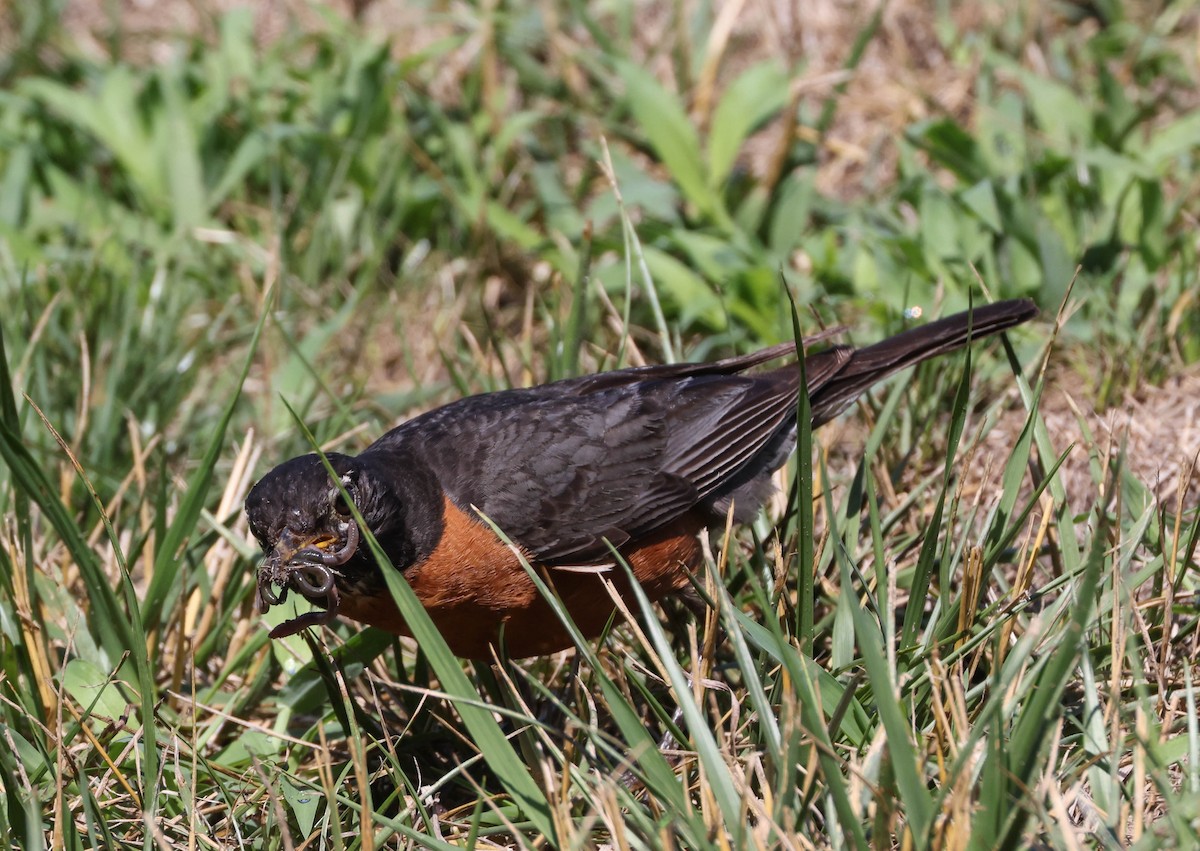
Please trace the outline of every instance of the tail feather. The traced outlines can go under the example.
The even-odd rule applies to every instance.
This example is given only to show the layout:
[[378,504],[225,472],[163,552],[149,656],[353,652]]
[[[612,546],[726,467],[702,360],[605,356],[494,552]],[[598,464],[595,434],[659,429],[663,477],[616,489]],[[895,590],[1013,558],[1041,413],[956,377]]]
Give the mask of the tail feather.
[[1039,311],[1031,300],[1021,299],[1000,302],[980,307],[914,328],[864,348],[855,350],[842,368],[817,387],[810,379],[809,389],[814,428],[836,417],[870,386],[900,370],[925,360],[966,346],[969,342],[1004,331],[1035,317]]

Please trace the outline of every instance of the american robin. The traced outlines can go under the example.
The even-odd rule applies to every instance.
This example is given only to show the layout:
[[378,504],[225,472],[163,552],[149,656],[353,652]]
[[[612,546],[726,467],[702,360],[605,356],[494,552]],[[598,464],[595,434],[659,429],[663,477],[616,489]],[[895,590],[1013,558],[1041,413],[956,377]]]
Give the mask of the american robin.
[[[792,343],[714,362],[631,368],[466,398],[421,415],[388,432],[357,456],[330,453],[327,459],[395,569],[401,571],[456,655],[486,659],[501,637],[512,658],[543,654],[569,647],[572,641],[510,548],[479,515],[491,519],[547,578],[584,634],[593,637],[607,625],[615,608],[597,573],[607,573],[622,594],[629,593],[625,571],[615,566],[609,543],[619,551],[652,601],[690,587],[689,574],[703,564],[697,533],[733,508],[736,520],[752,518],[772,491],[771,476],[793,450],[800,372],[795,364],[747,376],[748,368],[795,353]],[[276,466],[251,489],[245,505],[251,529],[267,556],[257,576],[260,612],[282,601],[290,588],[321,608],[276,627],[271,637],[285,636],[340,615],[403,635],[409,632],[342,496],[317,455],[305,455]],[[833,419],[870,385],[905,367],[1024,322],[1038,314],[1032,301],[1014,299],[917,327],[862,349],[838,345],[805,357],[813,427]]]

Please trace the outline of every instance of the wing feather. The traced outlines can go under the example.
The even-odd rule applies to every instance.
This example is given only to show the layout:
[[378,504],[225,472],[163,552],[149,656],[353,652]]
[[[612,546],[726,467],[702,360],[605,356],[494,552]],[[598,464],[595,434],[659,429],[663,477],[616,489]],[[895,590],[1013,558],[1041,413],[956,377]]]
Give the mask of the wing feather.
[[[590,558],[607,557],[606,538],[615,545],[672,521],[715,493],[759,454],[794,418],[799,369],[793,366],[754,376],[737,375],[737,371],[795,351],[787,345],[712,364],[686,364],[609,373],[542,387],[471,397],[413,420],[381,438],[368,452],[384,450],[401,441],[417,441],[451,499],[461,506],[476,506],[518,543],[544,562],[582,563]],[[843,359],[835,353],[815,372],[818,378]]]
[[[720,506],[722,500],[755,501],[759,480],[783,462],[795,417],[800,371],[795,364],[752,376],[741,375],[748,368],[795,353],[795,346],[787,344],[708,364],[679,364],[620,370],[528,388],[470,397],[418,417],[382,436],[366,453],[408,449],[430,467],[449,497],[464,509],[474,504],[532,554],[545,562],[578,565],[608,557],[606,540],[616,545],[671,521],[697,506]],[[870,384],[906,366],[1025,321],[1037,313],[1031,301],[1013,301],[983,307],[914,329],[859,351],[840,345],[805,357],[805,368],[815,427],[835,415]]]

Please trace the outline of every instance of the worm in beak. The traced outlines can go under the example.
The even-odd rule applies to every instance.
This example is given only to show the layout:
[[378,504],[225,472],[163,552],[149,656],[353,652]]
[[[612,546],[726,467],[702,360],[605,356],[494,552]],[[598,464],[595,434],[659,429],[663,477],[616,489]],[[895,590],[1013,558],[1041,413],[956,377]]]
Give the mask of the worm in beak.
[[337,615],[340,599],[336,583],[337,568],[349,561],[356,551],[360,540],[357,524],[352,520],[345,520],[338,531],[344,535],[337,549],[327,549],[339,541],[333,536],[304,540],[285,529],[278,543],[259,570],[257,582],[257,602],[259,611],[264,613],[272,606],[282,604],[287,598],[289,589],[294,588],[312,602],[323,602],[324,610],[305,613],[278,626],[269,633],[272,639],[295,634],[310,626],[318,626],[329,622]]

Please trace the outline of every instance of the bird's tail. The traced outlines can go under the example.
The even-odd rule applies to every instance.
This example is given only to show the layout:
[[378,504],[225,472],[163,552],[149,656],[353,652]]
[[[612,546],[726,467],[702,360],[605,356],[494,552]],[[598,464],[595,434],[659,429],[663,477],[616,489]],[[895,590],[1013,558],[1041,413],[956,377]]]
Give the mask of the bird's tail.
[[963,347],[972,341],[1007,330],[1036,316],[1039,310],[1030,299],[1018,299],[982,306],[914,328],[861,349],[853,350],[847,362],[828,379],[815,388],[811,371],[809,381],[811,406],[814,427],[831,420],[848,407],[863,392],[873,384],[900,370],[925,360]]

